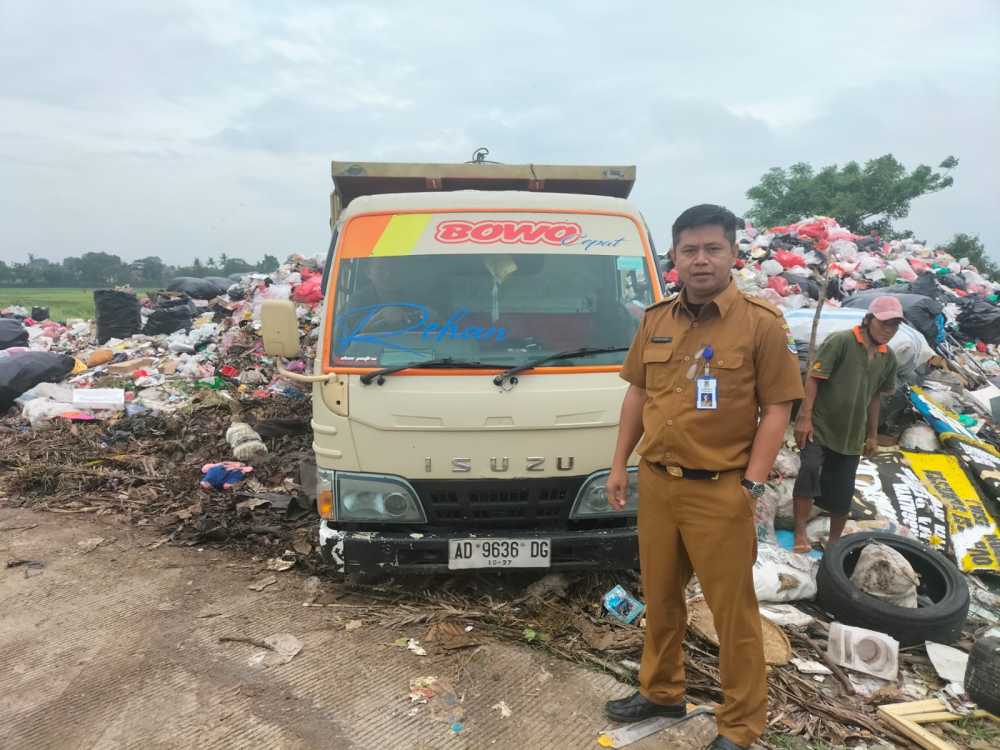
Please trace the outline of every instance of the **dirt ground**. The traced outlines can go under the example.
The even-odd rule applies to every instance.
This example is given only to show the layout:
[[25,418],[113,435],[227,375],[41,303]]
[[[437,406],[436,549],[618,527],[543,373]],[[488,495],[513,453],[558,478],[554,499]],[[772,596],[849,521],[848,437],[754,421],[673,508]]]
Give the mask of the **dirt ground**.
[[[424,638],[426,625],[400,630],[367,624],[352,628],[351,605],[331,597],[336,581],[322,582],[329,606],[303,606],[314,596],[314,581],[295,571],[268,572],[264,561],[220,550],[153,546],[157,536],[87,516],[0,508],[0,667],[0,747],[9,750],[144,748],[344,748],[596,748],[598,733],[609,725],[601,714],[604,700],[628,694],[631,689],[613,678],[552,657],[536,649],[485,639],[476,647],[444,652],[430,647],[424,657],[395,644],[401,637]],[[291,633],[304,647],[289,663],[254,667],[248,660],[266,652],[251,643],[220,641],[224,636],[260,640],[277,633]],[[691,740],[658,735],[631,746],[636,750],[701,748],[715,735],[712,719],[698,719],[687,733]],[[436,675],[454,686],[454,706],[442,695],[425,704],[410,702],[411,679]],[[278,581],[258,592],[247,587],[272,574]]]

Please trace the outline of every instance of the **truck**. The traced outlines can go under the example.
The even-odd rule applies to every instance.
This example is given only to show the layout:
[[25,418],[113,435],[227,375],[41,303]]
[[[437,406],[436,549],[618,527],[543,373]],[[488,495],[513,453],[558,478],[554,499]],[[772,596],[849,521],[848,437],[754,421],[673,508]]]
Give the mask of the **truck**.
[[282,376],[311,383],[319,544],[323,559],[337,570],[357,577],[488,569],[600,569],[637,567],[637,457],[630,459],[628,503],[622,512],[608,506],[606,486],[626,384],[618,373],[646,307],[664,298],[654,245],[643,216],[627,199],[635,180],[635,166],[563,166],[486,164],[332,163],[331,240],[323,273],[324,296],[313,374],[293,374],[280,362],[300,355],[298,323],[292,302],[268,299],[262,307],[261,332],[266,353],[277,358]]

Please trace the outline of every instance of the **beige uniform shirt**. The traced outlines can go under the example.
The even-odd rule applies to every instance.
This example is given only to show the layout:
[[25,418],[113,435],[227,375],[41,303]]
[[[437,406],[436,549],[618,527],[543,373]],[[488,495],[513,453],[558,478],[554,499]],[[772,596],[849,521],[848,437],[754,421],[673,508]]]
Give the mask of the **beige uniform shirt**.
[[[644,434],[637,452],[649,462],[722,472],[747,467],[761,407],[801,399],[804,393],[794,341],[779,310],[764,300],[741,293],[732,281],[725,291],[703,307],[696,319],[679,294],[648,308],[623,365],[620,377],[647,392],[643,413]],[[708,373],[717,379],[717,410],[696,410],[696,384],[687,374],[699,350],[710,344],[714,351]],[[704,363],[699,361],[695,378],[704,374]]]

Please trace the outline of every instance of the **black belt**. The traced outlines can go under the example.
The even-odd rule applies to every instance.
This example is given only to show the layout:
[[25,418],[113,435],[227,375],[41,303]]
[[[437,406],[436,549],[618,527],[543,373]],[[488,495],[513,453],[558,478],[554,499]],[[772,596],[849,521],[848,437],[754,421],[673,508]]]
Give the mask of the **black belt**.
[[653,465],[672,476],[692,480],[718,480],[721,472],[698,469],[691,469],[674,465],[667,465],[655,463]]

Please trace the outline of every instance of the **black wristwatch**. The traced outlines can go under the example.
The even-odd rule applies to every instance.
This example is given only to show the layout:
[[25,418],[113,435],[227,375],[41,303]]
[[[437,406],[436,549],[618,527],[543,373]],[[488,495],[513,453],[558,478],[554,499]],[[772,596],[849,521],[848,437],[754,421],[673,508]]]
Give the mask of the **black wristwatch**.
[[741,481],[742,486],[747,489],[752,496],[757,499],[761,498],[765,491],[766,486],[764,483],[756,482],[744,478]]

